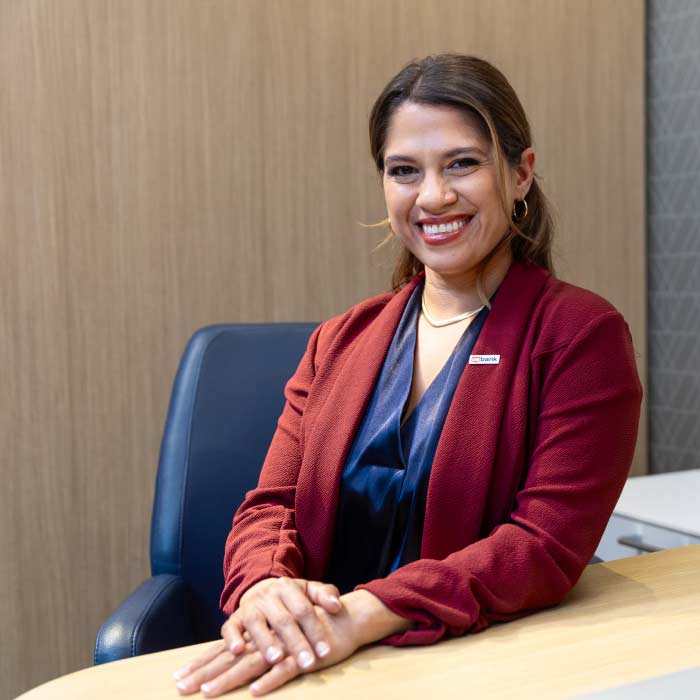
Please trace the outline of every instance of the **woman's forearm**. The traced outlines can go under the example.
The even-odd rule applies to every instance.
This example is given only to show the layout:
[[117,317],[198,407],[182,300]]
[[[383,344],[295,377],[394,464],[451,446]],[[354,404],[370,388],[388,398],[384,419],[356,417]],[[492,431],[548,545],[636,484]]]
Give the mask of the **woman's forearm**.
[[363,646],[380,640],[392,635],[405,631],[411,627],[412,621],[393,613],[378,597],[366,590],[356,590],[341,596],[341,600],[349,615],[356,622],[359,646]]

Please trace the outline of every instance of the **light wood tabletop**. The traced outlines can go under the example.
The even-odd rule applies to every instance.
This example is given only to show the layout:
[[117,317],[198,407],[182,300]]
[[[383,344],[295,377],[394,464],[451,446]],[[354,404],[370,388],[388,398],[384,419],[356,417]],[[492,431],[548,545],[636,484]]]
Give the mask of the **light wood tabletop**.
[[[567,698],[700,665],[700,544],[587,567],[580,581],[560,606],[479,633],[425,647],[397,648],[378,646],[366,649],[335,667],[305,676],[271,695],[278,700],[328,698],[335,700],[385,698],[534,698],[539,700]],[[133,658],[79,671],[37,687],[21,696],[22,700],[171,700],[179,697],[171,673],[205,648],[204,644]],[[250,697],[247,688],[224,697]]]

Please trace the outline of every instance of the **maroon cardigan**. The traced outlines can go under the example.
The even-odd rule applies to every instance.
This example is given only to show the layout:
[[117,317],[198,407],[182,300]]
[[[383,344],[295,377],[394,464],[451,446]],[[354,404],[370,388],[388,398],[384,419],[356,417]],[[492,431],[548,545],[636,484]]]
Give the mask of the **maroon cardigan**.
[[[621,314],[601,297],[555,279],[541,268],[514,262],[501,285],[472,353],[500,355],[500,364],[467,365],[457,387],[437,448],[429,483],[420,559],[363,585],[397,614],[414,621],[412,629],[384,640],[391,644],[428,644],[444,636],[479,631],[495,621],[505,621],[560,602],[577,581],[594,552],[627,477],[636,441],[642,394],[629,330]],[[243,594],[253,583],[268,577],[287,576],[323,580],[333,540],[341,472],[401,315],[420,274],[396,294],[384,294],[364,301],[315,329],[300,365],[285,388],[286,403],[262,469],[258,487],[249,493],[235,516],[225,550],[222,610],[231,615]]]

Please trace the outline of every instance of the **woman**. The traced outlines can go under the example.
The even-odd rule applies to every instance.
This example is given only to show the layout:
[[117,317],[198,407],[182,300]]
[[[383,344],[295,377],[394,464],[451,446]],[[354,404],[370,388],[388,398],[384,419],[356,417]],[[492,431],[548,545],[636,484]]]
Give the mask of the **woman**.
[[425,644],[489,626],[562,601],[590,560],[626,479],[636,440],[641,394],[629,332],[623,317],[601,297],[554,279],[550,253],[552,226],[545,199],[534,177],[535,156],[526,115],[505,76],[483,60],[459,55],[439,55],[407,65],[380,94],[370,116],[371,150],[382,180],[391,231],[404,246],[391,293],[372,298],[320,326],[312,335],[305,356],[284,391],[287,400],[258,483],[238,510],[227,544],[222,608],[230,616],[222,629],[223,640],[176,675],[179,692],[214,696],[247,682],[253,694],[264,694],[302,673],[335,664],[368,643]]

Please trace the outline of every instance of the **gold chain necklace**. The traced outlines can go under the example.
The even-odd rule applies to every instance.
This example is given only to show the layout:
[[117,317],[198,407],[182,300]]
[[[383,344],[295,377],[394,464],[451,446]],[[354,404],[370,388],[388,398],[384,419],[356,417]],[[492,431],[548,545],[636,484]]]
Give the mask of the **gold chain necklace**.
[[478,314],[485,306],[483,305],[473,310],[466,312],[445,320],[439,321],[433,318],[427,308],[425,302],[424,293],[421,296],[421,307],[427,321],[434,327],[442,327],[454,324]]

